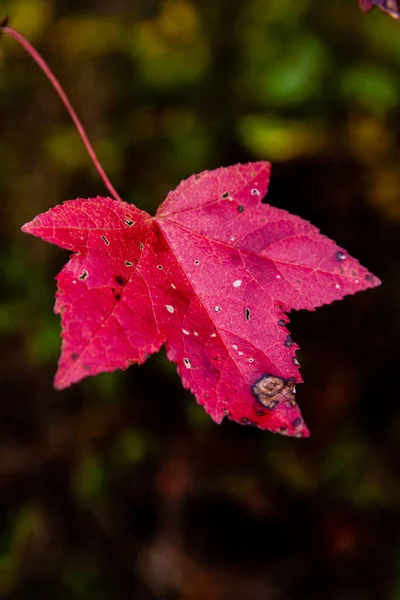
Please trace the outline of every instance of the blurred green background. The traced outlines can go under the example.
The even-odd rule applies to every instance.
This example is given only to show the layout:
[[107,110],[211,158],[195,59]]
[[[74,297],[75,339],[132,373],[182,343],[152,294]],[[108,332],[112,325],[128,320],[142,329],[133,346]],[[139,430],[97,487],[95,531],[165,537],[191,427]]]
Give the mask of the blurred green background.
[[173,600],[400,600],[400,463],[399,352],[400,124],[400,25],[378,10],[363,18],[355,0],[59,0],[0,0],[0,16],[8,12],[14,25],[38,47],[62,81],[112,181],[123,198],[153,213],[168,191],[192,173],[249,160],[269,159],[274,163],[268,201],[312,221],[383,280],[384,286],[310,313],[293,313],[290,330],[302,349],[299,355],[305,384],[298,389],[298,399],[313,435],[309,440],[293,440],[227,422],[218,427],[182,388],[175,369],[161,352],[139,368],[87,380],[61,393],[51,389],[60,346],[58,317],[53,316],[54,278],[68,254],[20,232],[21,224],[65,199],[106,193],[61,103],[40,71],[17,44],[4,36],[0,42],[0,272],[1,388],[0,415],[0,597],[12,599]]

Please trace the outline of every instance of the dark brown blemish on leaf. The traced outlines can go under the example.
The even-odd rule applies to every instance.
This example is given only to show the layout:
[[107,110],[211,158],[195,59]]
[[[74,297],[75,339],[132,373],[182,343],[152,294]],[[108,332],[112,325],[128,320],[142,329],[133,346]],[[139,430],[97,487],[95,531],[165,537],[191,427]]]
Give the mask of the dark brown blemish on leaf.
[[247,418],[241,418],[240,422],[245,425],[257,426],[255,425],[257,424],[253,421]]
[[297,427],[302,423],[302,419],[299,417],[297,417],[293,422],[293,424],[292,422],[293,427]]
[[109,242],[107,238],[105,237],[107,236],[102,235],[101,238],[107,246],[108,244],[109,246]]
[[247,321],[250,319],[250,310],[249,308],[245,308],[245,317]]
[[7,16],[3,16],[5,17],[0,18],[0,28],[6,27],[9,21],[9,17]]
[[118,284],[122,286],[124,283],[124,278],[119,275],[115,277],[115,279]]
[[346,258],[346,256],[343,252],[339,251],[335,254],[335,258],[339,261],[344,261]]
[[270,410],[273,410],[279,402],[275,396],[282,395],[292,404],[295,404],[295,399],[294,395],[295,387],[295,381],[293,378],[287,379],[272,375],[265,374],[259,379],[255,383],[251,388],[253,396],[264,406]]
[[370,274],[368,274],[365,276],[365,280],[369,281],[369,282],[373,283],[374,279],[374,276]]
[[290,336],[288,335],[285,340],[284,342],[284,346],[289,347],[291,347],[293,344],[294,343]]
[[242,205],[238,205],[238,207],[237,208],[239,213],[243,213],[244,209],[244,206]]
[[261,417],[265,415],[265,412],[261,410],[257,410],[256,413],[257,416]]
[[116,294],[115,297],[115,298],[118,302],[121,298],[121,295],[120,294]]
[[74,361],[76,361],[79,357],[80,356],[76,353],[72,353],[71,355],[71,359]]
[[85,364],[84,367],[85,370],[89,372],[90,371],[92,370],[92,366],[89,364]]
[[84,280],[88,277],[88,273],[85,269],[80,276],[79,275],[78,279],[83,280]]
[[285,325],[285,321],[282,319],[281,318],[278,322],[279,327],[280,326],[284,326]]
[[126,225],[131,226],[135,223],[133,221],[129,219],[125,219],[124,221]]

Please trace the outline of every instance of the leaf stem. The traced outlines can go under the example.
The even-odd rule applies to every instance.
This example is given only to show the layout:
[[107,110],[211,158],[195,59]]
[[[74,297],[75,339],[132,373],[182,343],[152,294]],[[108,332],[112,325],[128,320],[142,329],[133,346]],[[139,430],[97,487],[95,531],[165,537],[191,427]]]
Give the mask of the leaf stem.
[[0,20],[0,33],[3,33],[15,39],[25,50],[37,64],[44,73],[53,86],[67,110],[77,129],[81,137],[90,157],[107,189],[115,200],[122,201],[122,200],[105,173],[96,154],[80,121],[60,83],[43,58],[35,49],[19,32],[12,28],[7,26],[7,17]]

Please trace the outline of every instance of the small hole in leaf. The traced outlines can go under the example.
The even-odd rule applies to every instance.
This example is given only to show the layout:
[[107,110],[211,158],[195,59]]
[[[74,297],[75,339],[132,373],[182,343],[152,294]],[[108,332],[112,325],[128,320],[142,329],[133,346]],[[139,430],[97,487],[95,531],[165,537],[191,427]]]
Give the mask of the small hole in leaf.
[[195,260],[194,263],[197,267],[200,263],[200,261],[199,260]]
[[128,267],[132,267],[133,265],[133,263],[129,261],[125,261],[125,265]]
[[284,326],[285,325],[285,321],[282,319],[281,318],[278,322],[279,327],[280,326]]
[[257,195],[259,194],[259,190],[255,188],[254,187],[251,191],[252,196],[253,195]]
[[161,269],[162,271],[163,267],[162,265],[158,265],[157,267],[160,271]]
[[142,251],[144,249],[144,245],[141,243],[139,243],[139,247]]
[[101,238],[107,246],[108,244],[109,246],[109,242],[107,238],[105,237],[107,236],[102,235]]
[[79,275],[78,279],[83,280],[84,280],[88,277],[88,273],[85,269],[80,276]]
[[125,219],[124,221],[126,225],[131,226],[135,223],[133,221],[129,219]]
[[229,197],[229,192],[226,191],[222,193],[222,198],[225,199]]
[[245,317],[247,321],[250,319],[250,310],[249,308],[245,308]]
[[339,251],[340,252],[337,252],[335,256],[338,261],[342,261],[346,260],[346,256],[343,252]]

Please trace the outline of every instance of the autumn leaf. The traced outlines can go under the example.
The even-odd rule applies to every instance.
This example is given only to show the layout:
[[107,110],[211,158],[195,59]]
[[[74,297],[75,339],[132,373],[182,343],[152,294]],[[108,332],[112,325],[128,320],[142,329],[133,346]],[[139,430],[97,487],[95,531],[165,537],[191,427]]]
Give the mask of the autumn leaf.
[[168,358],[176,364],[184,386],[192,391],[199,402],[218,424],[226,417],[243,424],[250,424],[289,436],[304,437],[310,435],[295,400],[296,384],[302,381],[295,353],[298,347],[292,340],[286,326],[290,310],[312,309],[361,290],[379,285],[379,280],[308,222],[285,211],[262,203],[269,184],[270,164],[263,161],[202,172],[184,181],[167,197],[154,218],[122,200],[105,174],[82,125],[60,83],[43,58],[19,32],[8,26],[8,18],[0,20],[0,32],[14,38],[28,53],[47,76],[69,113],[101,178],[112,196],[72,200],[50,210],[23,226],[23,230],[73,252],[69,261],[57,277],[56,313],[61,315],[62,351],[54,384],[60,390],[88,376],[143,362],[165,343]]
[[71,200],[46,212],[24,226],[22,230],[73,252],[70,260],[57,277],[58,288],[55,309],[62,321],[62,351],[55,382],[56,388],[64,388],[87,376],[143,362],[165,343],[168,358],[176,363],[184,386],[192,391],[199,402],[218,424],[225,418],[292,436],[307,437],[308,431],[295,400],[295,384],[302,381],[295,353],[298,347],[292,340],[286,326],[289,310],[312,309],[364,289],[378,285],[380,281],[307,221],[261,202],[268,188],[270,163],[260,162],[207,171],[183,181],[158,209],[155,218],[127,203],[105,198]]
[[359,5],[361,9],[364,13],[369,12],[374,6],[378,6],[382,11],[386,12],[396,19],[400,19],[400,4],[399,0],[359,0]]

